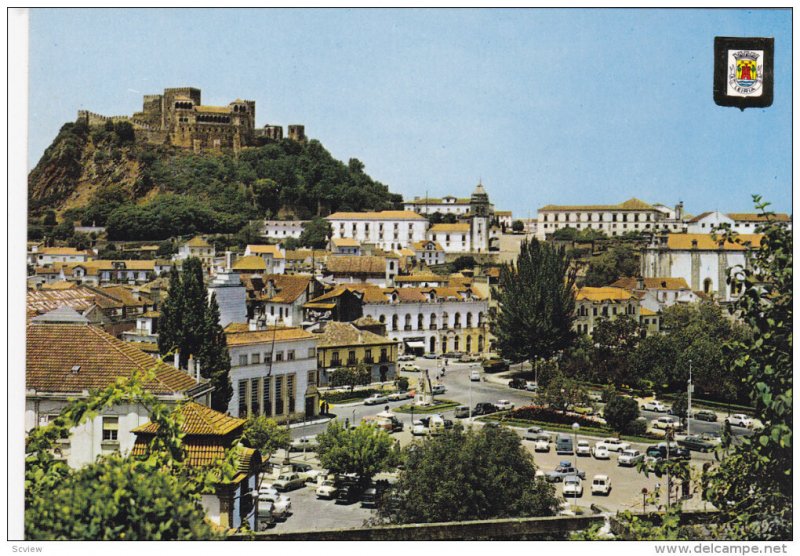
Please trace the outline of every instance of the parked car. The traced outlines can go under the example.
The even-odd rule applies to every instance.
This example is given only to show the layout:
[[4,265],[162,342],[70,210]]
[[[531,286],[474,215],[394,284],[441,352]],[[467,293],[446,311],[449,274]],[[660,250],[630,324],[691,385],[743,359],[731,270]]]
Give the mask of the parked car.
[[665,430],[669,429],[680,430],[682,427],[681,422],[678,418],[669,416],[665,416],[657,418],[651,421],[652,428]]
[[266,502],[272,504],[272,514],[276,520],[284,520],[291,514],[291,501],[289,497],[279,494],[274,495],[270,494],[263,494],[259,493],[259,505]]
[[427,435],[428,429],[420,420],[414,420],[412,428],[412,432],[411,430],[413,436],[422,436]]
[[630,443],[622,441],[621,439],[615,438],[606,438],[596,443],[596,448],[605,447],[609,451],[616,452],[620,452],[630,448]]
[[379,393],[375,393],[364,399],[364,405],[378,405],[388,403],[388,398],[386,395]]
[[463,405],[456,407],[454,411],[454,416],[457,418],[468,418],[470,415],[470,410],[469,406]]
[[686,437],[677,441],[678,445],[683,447],[691,451],[710,452],[715,448],[715,444],[706,440],[705,440],[698,435],[687,435]]
[[736,426],[750,428],[753,426],[753,422],[751,418],[743,414],[733,414],[724,420],[732,426]]
[[494,413],[498,411],[494,404],[487,402],[478,402],[473,411],[473,415],[486,415]]
[[463,354],[458,358],[458,362],[463,363],[468,363],[473,361],[473,356],[467,353]]
[[434,353],[425,353],[423,356],[423,358],[428,359],[438,359],[440,356],[438,354]]
[[589,442],[586,440],[578,440],[577,444],[575,448],[575,452],[577,456],[591,456],[592,451]]
[[266,530],[275,523],[275,518],[273,514],[273,505],[269,502],[265,501],[263,502],[259,502],[258,506],[257,521],[257,529],[261,532]]
[[592,495],[599,494],[608,496],[611,490],[611,479],[606,475],[599,474],[594,476],[592,482],[591,491]]
[[440,394],[444,394],[446,392],[446,388],[445,385],[441,384],[437,384],[432,386],[431,392],[436,395]]
[[477,370],[472,370],[470,373],[470,381],[474,382],[477,381],[479,382],[481,379],[481,375],[479,371]]
[[443,357],[449,359],[458,359],[462,356],[462,352],[447,352],[445,353],[444,353]]
[[510,388],[519,389],[524,389],[526,385],[526,381],[524,379],[518,378],[514,378],[510,380],[508,384]]
[[421,372],[421,368],[419,365],[406,363],[400,366],[400,370],[403,372]]
[[618,457],[618,466],[634,466],[643,460],[644,456],[639,450],[631,449],[626,449],[621,452]]
[[542,427],[534,426],[527,429],[523,434],[523,439],[528,440],[536,440],[538,436],[543,432]]
[[610,453],[608,449],[604,446],[598,447],[596,444],[592,449],[592,454],[595,459],[602,460],[606,460],[610,459]]
[[294,451],[315,451],[318,447],[318,442],[315,435],[309,435],[307,436],[302,436],[296,439],[292,440],[290,445],[290,449]]
[[508,400],[502,399],[500,400],[498,400],[498,401],[495,405],[499,411],[509,411],[513,409],[514,409],[514,404]]
[[366,416],[362,418],[362,422],[369,423],[390,433],[399,432],[404,431],[404,424],[394,414],[383,412],[379,414],[371,416]]
[[438,435],[444,432],[446,428],[445,421],[441,415],[435,415],[431,416],[427,426],[428,426],[428,431],[430,435]]
[[556,454],[572,454],[574,449],[572,437],[570,435],[561,433],[556,438]]
[[413,394],[409,391],[397,391],[388,395],[387,397],[389,401],[398,401],[413,398]]
[[398,356],[398,361],[414,361],[416,358],[414,354],[403,354]]
[[304,463],[291,463],[291,471],[298,474],[302,478],[307,482],[315,482],[318,476],[324,472],[319,469],[314,469],[310,464]]
[[317,488],[315,492],[317,498],[330,499],[335,498],[338,488],[333,480],[324,480]]
[[708,410],[700,410],[695,413],[694,416],[695,419],[705,421],[712,422],[716,422],[718,418],[716,413],[712,411]]
[[560,482],[567,476],[576,475],[583,479],[585,476],[585,472],[581,471],[574,467],[570,461],[561,461],[555,470],[548,472],[546,475],[547,480],[551,482]]
[[505,372],[509,370],[509,366],[508,362],[502,359],[490,359],[483,362],[482,365],[484,372],[491,373]]
[[563,481],[562,492],[565,498],[575,498],[583,496],[583,487],[581,478],[576,475],[570,475],[564,477]]
[[273,483],[274,488],[280,492],[282,492],[303,487],[306,480],[296,473],[289,473],[287,474],[281,474]]
[[356,483],[349,483],[341,486],[338,490],[336,496],[336,504],[349,504],[357,501],[362,492],[361,487]]
[[648,447],[646,451],[646,459],[651,462],[665,460],[687,460],[691,459],[691,453],[685,448],[677,446],[675,443],[671,443],[668,451],[666,443],[660,443],[660,444]]
[[361,499],[361,507],[366,508],[374,508],[377,506],[378,498],[378,490],[374,487],[369,487],[363,492]]
[[667,412],[668,408],[661,402],[654,400],[643,403],[641,407],[643,410],[657,412]]
[[550,452],[550,435],[546,433],[540,433],[536,438],[534,442],[534,448],[535,452]]
[[526,391],[534,392],[538,392],[538,385],[536,382],[530,381],[526,381],[525,388]]

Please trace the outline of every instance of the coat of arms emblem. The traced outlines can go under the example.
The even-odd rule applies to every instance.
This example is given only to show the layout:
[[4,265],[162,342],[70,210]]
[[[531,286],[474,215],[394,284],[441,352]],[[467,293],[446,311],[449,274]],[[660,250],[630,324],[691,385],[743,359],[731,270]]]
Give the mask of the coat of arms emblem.
[[760,96],[762,92],[761,88],[763,81],[762,73],[763,71],[763,65],[760,60],[763,59],[763,51],[746,50],[728,51],[729,70],[728,79],[728,94],[735,96]]

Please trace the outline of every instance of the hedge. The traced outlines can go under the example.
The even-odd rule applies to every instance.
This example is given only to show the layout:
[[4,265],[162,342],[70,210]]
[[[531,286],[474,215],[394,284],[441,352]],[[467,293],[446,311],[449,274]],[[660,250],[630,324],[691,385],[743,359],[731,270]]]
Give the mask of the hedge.
[[535,406],[528,406],[512,410],[506,414],[506,418],[527,421],[542,421],[555,424],[570,425],[576,422],[583,427],[604,428],[603,424],[585,416],[579,415],[565,414],[561,412],[547,407]]

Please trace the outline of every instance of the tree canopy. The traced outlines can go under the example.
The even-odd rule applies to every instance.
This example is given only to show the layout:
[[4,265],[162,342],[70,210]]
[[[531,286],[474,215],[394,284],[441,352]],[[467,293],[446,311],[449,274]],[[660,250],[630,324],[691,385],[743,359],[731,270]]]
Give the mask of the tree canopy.
[[362,482],[366,484],[378,472],[389,470],[396,465],[396,453],[394,449],[394,441],[386,431],[367,423],[362,423],[354,428],[346,429],[337,419],[329,423],[326,431],[318,436],[318,452],[320,464],[334,473],[354,473],[358,475]]
[[507,428],[490,426],[472,430],[465,430],[457,424],[453,429],[423,442],[416,442],[403,449],[405,467],[401,470],[396,488],[400,494],[396,503],[381,505],[379,512],[385,520],[397,523],[424,523],[514,517],[522,517],[554,515],[560,506],[552,485],[535,477],[536,468],[531,455],[521,444],[519,436]]
[[591,258],[582,285],[594,287],[606,286],[623,277],[634,276],[640,272],[639,254],[629,244],[616,244],[601,254]]
[[303,230],[299,239],[300,244],[313,249],[323,249],[327,247],[327,243],[332,235],[332,229],[330,223],[323,218],[316,217],[304,225]]
[[493,289],[493,295],[497,300],[498,307],[495,317],[495,332],[498,348],[505,357],[517,361],[538,358],[548,358],[571,344],[575,336],[571,328],[574,318],[575,297],[573,289],[575,274],[568,262],[564,250],[534,239],[523,241],[517,262],[501,267],[498,287]]

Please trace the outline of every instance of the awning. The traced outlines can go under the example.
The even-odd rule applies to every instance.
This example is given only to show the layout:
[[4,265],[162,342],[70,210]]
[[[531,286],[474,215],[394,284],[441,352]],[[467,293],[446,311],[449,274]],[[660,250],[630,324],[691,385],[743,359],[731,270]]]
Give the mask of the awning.
[[424,342],[420,341],[406,341],[405,344],[407,347],[417,349],[423,349],[426,347],[425,346]]

